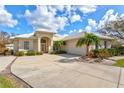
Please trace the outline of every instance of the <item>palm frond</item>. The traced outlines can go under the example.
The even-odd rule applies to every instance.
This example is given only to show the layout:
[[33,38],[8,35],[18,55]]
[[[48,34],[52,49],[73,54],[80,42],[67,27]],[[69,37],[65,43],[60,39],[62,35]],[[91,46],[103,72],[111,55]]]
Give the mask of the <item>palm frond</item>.
[[80,38],[77,43],[76,46],[79,47],[83,45],[84,43],[85,45],[85,39],[84,38]]
[[100,40],[97,36],[92,33],[86,33],[84,37],[85,38],[80,38],[77,43],[76,46],[79,47],[80,47],[85,44],[87,45],[91,45],[98,44],[99,45],[100,44]]

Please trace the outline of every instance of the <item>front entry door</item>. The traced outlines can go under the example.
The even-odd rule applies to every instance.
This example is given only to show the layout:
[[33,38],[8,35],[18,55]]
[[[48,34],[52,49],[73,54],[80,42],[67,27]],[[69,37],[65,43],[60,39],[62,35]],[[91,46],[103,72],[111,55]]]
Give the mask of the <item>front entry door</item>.
[[41,51],[45,53],[47,52],[46,47],[46,43],[42,43],[41,46]]
[[41,39],[41,51],[45,53],[47,53],[48,52],[47,47],[47,43],[46,39]]

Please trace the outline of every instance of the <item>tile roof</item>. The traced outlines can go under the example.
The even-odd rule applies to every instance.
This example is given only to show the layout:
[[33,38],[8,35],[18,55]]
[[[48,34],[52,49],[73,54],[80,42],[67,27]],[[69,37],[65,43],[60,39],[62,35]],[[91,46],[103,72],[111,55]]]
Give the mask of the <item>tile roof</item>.
[[53,33],[57,33],[57,31],[50,30],[46,29],[36,29],[36,31],[43,32]]
[[[67,40],[76,39],[83,37],[84,37],[84,36],[86,32],[81,32],[79,33],[65,37],[64,39],[63,37],[63,40]],[[106,36],[96,33],[94,33],[95,35],[102,39],[114,39],[108,36]]]
[[11,37],[10,38],[10,39],[19,38],[29,38],[33,37],[34,33],[33,31],[33,33],[25,34],[15,36]]

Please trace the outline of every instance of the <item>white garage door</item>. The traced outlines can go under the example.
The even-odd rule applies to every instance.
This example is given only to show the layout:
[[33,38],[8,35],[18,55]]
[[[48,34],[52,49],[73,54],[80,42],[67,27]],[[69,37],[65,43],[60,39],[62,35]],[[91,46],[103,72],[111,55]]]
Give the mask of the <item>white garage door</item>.
[[86,54],[86,47],[84,46],[80,47],[76,47],[77,40],[68,40],[70,41],[66,41],[66,49],[67,53],[80,55],[85,56]]

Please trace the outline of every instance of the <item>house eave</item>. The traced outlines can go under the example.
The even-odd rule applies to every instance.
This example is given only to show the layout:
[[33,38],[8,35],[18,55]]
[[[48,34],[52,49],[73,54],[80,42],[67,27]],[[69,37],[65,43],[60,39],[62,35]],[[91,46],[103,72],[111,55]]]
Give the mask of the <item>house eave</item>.
[[[73,38],[63,39],[61,40],[67,41],[76,39],[80,39],[82,37],[76,37],[78,38]],[[113,40],[113,38],[99,38],[102,40]]]

